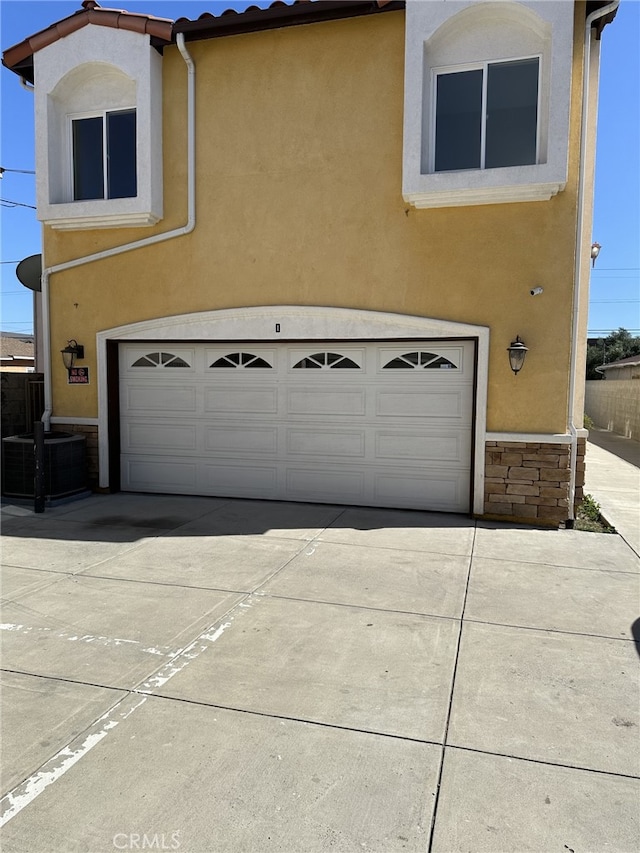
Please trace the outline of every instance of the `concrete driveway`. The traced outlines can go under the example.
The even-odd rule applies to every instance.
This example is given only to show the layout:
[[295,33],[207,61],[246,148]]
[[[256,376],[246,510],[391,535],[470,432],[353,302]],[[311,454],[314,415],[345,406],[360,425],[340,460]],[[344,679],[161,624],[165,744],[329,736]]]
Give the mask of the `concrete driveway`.
[[29,853],[155,849],[203,853],[222,851],[494,851],[637,851],[640,847],[638,805],[640,792],[638,654],[630,626],[638,617],[640,560],[620,536],[516,528],[439,514],[235,500],[123,495],[93,497],[34,516],[28,509],[4,507],[2,588],[3,794],[2,850]]

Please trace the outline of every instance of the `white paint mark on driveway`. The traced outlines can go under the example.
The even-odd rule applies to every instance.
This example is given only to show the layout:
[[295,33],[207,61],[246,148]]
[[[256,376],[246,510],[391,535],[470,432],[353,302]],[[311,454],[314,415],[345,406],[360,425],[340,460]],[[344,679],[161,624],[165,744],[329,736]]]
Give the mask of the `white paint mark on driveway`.
[[[141,643],[135,640],[86,634],[82,636],[63,631],[58,631],[53,628],[37,626],[29,626],[11,623],[1,623],[0,631],[5,631],[24,634],[47,634],[56,639],[72,642],[77,642],[89,644],[93,643],[107,647],[117,647],[126,645],[140,647]],[[167,647],[160,647],[136,648],[140,652],[166,657],[173,657],[182,650],[165,646]]]
[[[3,826],[52,784],[62,776],[92,749],[105,738],[107,734],[147,701],[147,697],[138,694],[149,694],[166,683],[218,640],[234,621],[235,616],[228,616],[229,621],[219,624],[215,622],[188,646],[172,655],[172,660],[168,662],[130,694],[100,718],[82,735],[72,741],[44,764],[38,771],[0,799],[0,827]],[[26,633],[32,630],[26,626],[7,624],[1,626],[7,630],[20,630]],[[251,596],[244,603],[250,607],[260,599]],[[248,610],[237,610],[235,615],[244,615]],[[69,636],[65,639],[83,639]],[[110,638],[91,638],[105,640]]]
[[54,782],[63,775],[104,738],[107,734],[145,702],[146,698],[134,697],[126,697],[92,725],[89,731],[78,737],[49,760],[33,775],[4,796],[0,802],[0,827],[2,827]]

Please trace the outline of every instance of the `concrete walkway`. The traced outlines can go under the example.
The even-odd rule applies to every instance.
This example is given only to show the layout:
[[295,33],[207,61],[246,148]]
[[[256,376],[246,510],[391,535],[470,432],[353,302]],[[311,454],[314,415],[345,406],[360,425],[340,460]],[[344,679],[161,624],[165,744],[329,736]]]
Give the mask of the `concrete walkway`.
[[438,514],[312,505],[119,494],[96,496],[34,516],[27,508],[3,507],[2,727],[3,853],[104,853],[116,850],[164,849],[203,853],[334,851],[434,851],[535,851],[628,853],[640,849],[639,678],[638,655],[631,628],[638,615],[640,560],[621,536],[518,528]]
[[633,549],[640,556],[640,443],[595,427],[590,433],[587,444],[585,492],[591,494],[601,506],[603,515]]

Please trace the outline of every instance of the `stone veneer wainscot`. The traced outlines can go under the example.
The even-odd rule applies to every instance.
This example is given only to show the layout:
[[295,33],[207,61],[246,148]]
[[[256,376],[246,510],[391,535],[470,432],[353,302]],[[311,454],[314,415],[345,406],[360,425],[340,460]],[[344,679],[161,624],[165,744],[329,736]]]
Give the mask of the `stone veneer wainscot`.
[[[484,516],[519,522],[557,526],[568,518],[570,469],[570,445],[558,443],[487,441],[485,456],[485,483]],[[583,496],[586,438],[579,438],[577,464],[575,506],[579,504]]]

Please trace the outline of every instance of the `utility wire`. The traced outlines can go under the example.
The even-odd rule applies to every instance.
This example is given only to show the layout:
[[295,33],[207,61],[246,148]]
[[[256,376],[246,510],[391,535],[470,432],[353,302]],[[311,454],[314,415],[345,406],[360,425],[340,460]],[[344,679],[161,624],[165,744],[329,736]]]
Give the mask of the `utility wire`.
[[28,174],[34,174],[35,176],[35,171],[31,170],[12,169],[3,167],[0,167],[0,179],[5,172]]
[[18,206],[32,209],[36,210],[36,206],[9,200],[0,198],[0,206],[11,208]]

